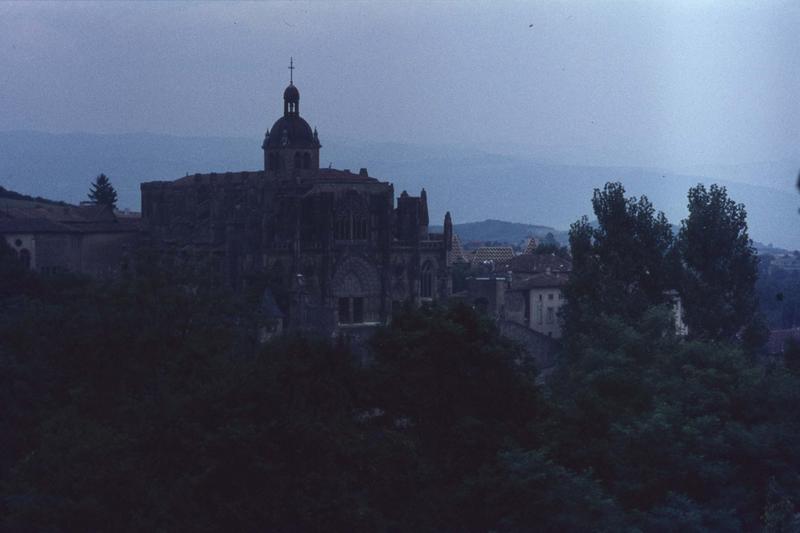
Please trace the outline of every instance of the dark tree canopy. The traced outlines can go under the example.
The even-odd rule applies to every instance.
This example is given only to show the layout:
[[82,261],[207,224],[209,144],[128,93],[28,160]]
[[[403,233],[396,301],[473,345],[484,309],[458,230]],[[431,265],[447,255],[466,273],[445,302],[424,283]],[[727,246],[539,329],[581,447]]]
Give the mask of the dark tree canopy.
[[116,208],[117,194],[106,175],[101,173],[95,179],[88,194],[89,199],[95,204],[108,206],[112,208]]
[[[141,257],[118,279],[102,281],[39,275],[23,266],[0,238],[0,529],[4,531],[639,531],[798,531],[800,517],[800,345],[788,345],[784,364],[761,364],[734,342],[681,338],[674,334],[672,311],[660,302],[671,275],[671,233],[646,200],[626,199],[621,186],[613,184],[595,194],[599,228],[582,219],[570,233],[575,271],[567,289],[580,306],[581,329],[570,328],[560,365],[547,376],[537,376],[517,346],[501,336],[495,324],[465,305],[402,310],[372,337],[367,361],[343,339],[333,340],[290,335],[261,346],[256,339],[260,319],[253,298],[223,290],[201,266],[185,270]],[[250,280],[259,294],[271,279]],[[630,245],[656,254],[646,259]]]
[[685,309],[685,319],[693,336],[712,339],[731,339],[752,323],[756,315],[757,303],[755,288],[758,260],[748,233],[745,207],[729,198],[725,188],[713,184],[707,189],[701,184],[689,190],[688,218],[684,220],[678,238],[678,247],[683,263],[682,295]]
[[608,183],[602,191],[596,188],[592,202],[597,222],[596,228],[585,217],[572,225],[570,231],[570,244],[573,261],[573,271],[570,284],[565,289],[567,299],[566,312],[567,329],[584,328],[587,320],[600,314],[638,316],[649,307],[665,301],[665,292],[674,286],[673,236],[671,228],[663,213],[656,214],[655,209],[646,197],[626,197],[624,187],[619,183]]

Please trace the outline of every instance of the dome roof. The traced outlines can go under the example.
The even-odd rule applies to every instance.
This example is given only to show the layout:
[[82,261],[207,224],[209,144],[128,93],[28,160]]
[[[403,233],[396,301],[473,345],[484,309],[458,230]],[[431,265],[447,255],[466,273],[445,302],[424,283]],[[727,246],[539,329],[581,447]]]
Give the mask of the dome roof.
[[285,89],[284,94],[284,101],[288,102],[292,102],[296,103],[299,102],[299,91],[294,85],[290,83],[290,85]]
[[312,129],[306,121],[298,115],[285,115],[277,120],[271,128],[269,137],[266,144],[267,148],[318,148]]

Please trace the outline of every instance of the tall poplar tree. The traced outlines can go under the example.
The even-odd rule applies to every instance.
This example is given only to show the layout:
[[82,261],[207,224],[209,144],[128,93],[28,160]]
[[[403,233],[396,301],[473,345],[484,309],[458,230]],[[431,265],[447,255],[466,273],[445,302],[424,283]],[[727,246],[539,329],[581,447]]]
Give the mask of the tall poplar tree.
[[666,291],[676,286],[672,259],[673,237],[671,227],[663,213],[657,212],[646,197],[626,197],[622,183],[607,183],[603,190],[595,189],[592,202],[597,222],[595,227],[584,217],[570,227],[570,244],[573,260],[573,271],[565,291],[567,302],[565,312],[567,332],[585,330],[587,322],[600,315],[617,315],[636,320],[648,307],[667,302]]
[[717,340],[731,339],[742,332],[756,318],[757,304],[755,285],[757,277],[757,257],[748,234],[745,206],[729,198],[726,189],[715,184],[706,189],[705,185],[699,184],[688,192],[688,218],[684,220],[678,238],[678,246],[684,267],[681,292],[685,310],[685,320],[693,337]]

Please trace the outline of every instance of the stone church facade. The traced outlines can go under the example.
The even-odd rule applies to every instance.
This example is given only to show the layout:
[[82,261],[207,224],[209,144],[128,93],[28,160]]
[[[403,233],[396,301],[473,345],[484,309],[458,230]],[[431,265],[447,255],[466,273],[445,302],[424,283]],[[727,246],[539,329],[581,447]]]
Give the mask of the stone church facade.
[[313,329],[325,335],[389,322],[395,309],[407,302],[414,304],[445,299],[451,294],[450,256],[453,236],[450,214],[445,215],[443,233],[430,233],[426,192],[414,197],[403,191],[396,200],[393,185],[370,176],[364,167],[358,172],[319,167],[320,137],[299,114],[300,91],[290,82],[284,93],[283,114],[266,133],[263,143],[264,169],[256,171],[196,174],[175,180],[143,183],[141,187],[143,225],[158,252],[188,261],[205,262],[235,288],[246,286],[253,278],[269,279],[273,291],[283,291],[278,301],[287,329]]

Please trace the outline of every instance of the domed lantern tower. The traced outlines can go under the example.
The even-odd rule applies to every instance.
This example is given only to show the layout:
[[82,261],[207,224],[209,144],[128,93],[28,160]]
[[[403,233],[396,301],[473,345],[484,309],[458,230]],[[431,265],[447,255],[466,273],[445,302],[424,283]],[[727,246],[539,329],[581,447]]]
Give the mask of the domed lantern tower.
[[264,151],[264,168],[268,177],[281,179],[300,178],[314,176],[319,171],[319,150],[321,146],[317,134],[299,114],[299,91],[293,84],[293,60],[290,60],[290,83],[284,92],[284,113],[266,133],[262,147]]

